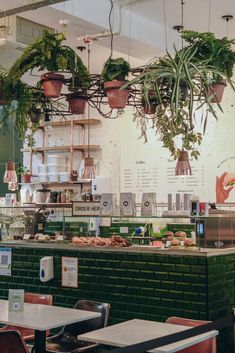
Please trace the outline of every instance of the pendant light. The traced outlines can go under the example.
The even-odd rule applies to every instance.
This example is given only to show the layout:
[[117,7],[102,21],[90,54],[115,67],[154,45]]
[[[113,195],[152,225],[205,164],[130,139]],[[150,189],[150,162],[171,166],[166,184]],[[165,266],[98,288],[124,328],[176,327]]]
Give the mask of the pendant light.
[[8,160],[6,164],[5,171],[4,175],[3,180],[4,183],[8,183],[8,190],[13,190],[11,191],[18,190],[18,180],[16,172],[14,160],[15,154],[15,129],[13,121],[13,119],[12,118],[12,122],[10,138],[11,139],[10,144],[12,147],[12,154],[13,160]]
[[[88,104],[88,122],[87,129],[88,149],[88,155],[84,160],[84,166],[83,179],[95,179],[95,173],[94,160],[90,155],[90,107]],[[84,41],[85,44],[87,44],[88,54],[88,71],[90,71],[90,44],[92,43],[92,39],[90,38],[85,38]]]
[[6,163],[6,167],[3,180],[4,183],[17,183],[17,177],[15,167],[15,163],[11,160],[10,160]]
[[192,175],[191,167],[189,161],[188,152],[183,150],[181,150],[179,155],[175,171],[175,175],[178,176],[188,176]]
[[95,177],[95,176],[94,159],[88,155],[89,156],[85,158],[84,163],[84,168],[83,179],[94,179]]

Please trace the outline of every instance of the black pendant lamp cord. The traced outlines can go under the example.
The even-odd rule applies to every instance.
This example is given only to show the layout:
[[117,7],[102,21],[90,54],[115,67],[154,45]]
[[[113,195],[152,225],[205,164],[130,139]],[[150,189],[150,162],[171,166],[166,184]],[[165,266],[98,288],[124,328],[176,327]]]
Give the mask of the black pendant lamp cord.
[[113,0],[110,0],[111,8],[110,6],[109,19],[108,17],[109,23],[109,27],[111,35],[110,40],[110,54],[109,58],[111,58],[113,54],[113,33],[111,19],[112,14],[114,5],[113,2]]
[[164,22],[164,26],[165,42],[165,49],[167,53],[168,51],[168,42],[167,31],[167,27],[166,12],[166,5],[165,0],[163,0],[163,8]]
[[[185,3],[184,0],[181,0],[181,19],[182,31],[184,28],[184,7]],[[182,50],[183,48],[183,37],[182,39]]]

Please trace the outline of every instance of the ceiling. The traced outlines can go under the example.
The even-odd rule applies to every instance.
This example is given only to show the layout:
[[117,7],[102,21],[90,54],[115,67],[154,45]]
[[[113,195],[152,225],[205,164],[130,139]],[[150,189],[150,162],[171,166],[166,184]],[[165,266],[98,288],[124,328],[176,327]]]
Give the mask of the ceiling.
[[[184,8],[184,24],[186,29],[191,29],[199,31],[209,31],[209,16],[211,21],[210,30],[218,36],[225,36],[227,31],[226,21],[225,21],[220,18],[224,15],[234,15],[234,19],[229,24],[229,34],[231,37],[235,37],[235,0],[184,0],[185,3]],[[166,13],[166,20],[168,28],[173,29],[171,28],[175,25],[181,24],[181,0],[140,0],[132,4],[132,11],[135,13],[143,16],[151,21],[156,21],[164,24],[163,4],[165,1]],[[211,6],[211,12],[208,11]]]
[[[181,41],[177,32],[173,30],[173,26],[181,23],[181,0],[114,0],[114,11],[112,19],[113,29],[115,33],[114,42],[114,48],[120,52],[133,57],[146,61],[155,56],[162,55],[165,51],[167,43],[168,50],[173,50],[173,43],[177,47],[181,45]],[[109,30],[108,17],[110,6],[110,0],[69,0],[59,4],[37,9],[33,11],[28,11],[19,15],[33,21],[54,28],[61,32],[60,20],[66,20],[68,23],[67,32],[70,46],[82,45],[76,40],[77,36],[100,33]],[[235,16],[235,0],[185,0],[184,13],[184,22],[185,28],[201,31],[206,31],[211,30],[219,37],[225,36],[227,32],[227,22],[221,19],[222,15],[230,14]],[[36,2],[40,0],[0,0],[0,10],[3,10]],[[235,38],[235,19],[228,24],[228,35]],[[102,47],[110,48],[110,38],[102,38],[96,43]],[[166,16],[164,21],[164,5],[165,3]],[[211,10],[209,13],[209,4],[211,4]]]

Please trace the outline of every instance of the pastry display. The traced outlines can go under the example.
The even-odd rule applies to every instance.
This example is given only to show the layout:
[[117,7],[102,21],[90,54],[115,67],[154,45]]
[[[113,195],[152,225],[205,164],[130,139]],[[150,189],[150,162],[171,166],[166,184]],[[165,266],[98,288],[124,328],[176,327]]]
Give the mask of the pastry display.
[[130,246],[130,243],[124,238],[118,235],[112,235],[114,236],[108,238],[96,237],[82,237],[74,236],[72,239],[72,243],[79,246],[111,246],[122,247],[126,247]]
[[180,237],[183,238],[181,237],[185,238],[187,236],[186,232],[182,231],[177,231],[175,234],[176,237]]

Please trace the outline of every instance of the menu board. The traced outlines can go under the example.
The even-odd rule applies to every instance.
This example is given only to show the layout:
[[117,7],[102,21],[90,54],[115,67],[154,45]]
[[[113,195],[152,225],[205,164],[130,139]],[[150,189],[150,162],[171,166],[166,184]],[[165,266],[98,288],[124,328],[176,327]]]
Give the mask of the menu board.
[[[141,202],[142,192],[156,192],[157,196],[157,202],[167,202],[167,193],[187,193],[195,195],[199,197],[201,201],[208,201],[220,203],[235,202],[235,152],[235,144],[234,133],[235,129],[234,108],[233,104],[234,98],[234,92],[226,88],[225,95],[222,103],[223,111],[217,110],[218,121],[209,113],[206,133],[203,137],[202,145],[199,148],[200,155],[198,160],[190,159],[190,163],[192,170],[192,176],[182,177],[175,176],[175,169],[177,161],[172,158],[168,149],[164,148],[156,133],[149,123],[148,136],[148,140],[145,144],[143,139],[139,138],[140,130],[133,121],[131,114],[122,123],[122,133],[120,137],[120,192],[131,192],[135,193],[137,202]],[[195,125],[198,132],[202,132],[202,126],[201,122],[202,112],[198,110],[196,118]]]
[[161,166],[157,166],[156,162],[151,164],[148,161],[138,160],[131,162],[124,161],[121,165],[121,192],[129,192],[131,191],[136,194],[137,202],[141,202],[142,194],[146,192],[155,192],[157,196],[157,202],[166,202],[167,194],[170,193],[187,193],[205,197],[205,201],[207,196],[206,187],[206,178],[205,180],[206,170],[205,165],[201,162],[197,162],[192,161],[190,162],[192,170],[192,176],[186,177],[179,177],[175,176],[175,169],[176,161],[168,158],[165,162],[161,160]]
[[123,163],[121,171],[122,178],[121,183],[122,187],[121,192],[130,192],[130,190],[137,195],[137,202],[140,202],[139,197],[143,193],[152,191],[157,192],[158,180],[158,168],[155,166],[152,167],[150,164],[145,161],[141,160],[137,160],[131,163]]

